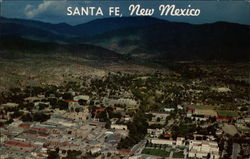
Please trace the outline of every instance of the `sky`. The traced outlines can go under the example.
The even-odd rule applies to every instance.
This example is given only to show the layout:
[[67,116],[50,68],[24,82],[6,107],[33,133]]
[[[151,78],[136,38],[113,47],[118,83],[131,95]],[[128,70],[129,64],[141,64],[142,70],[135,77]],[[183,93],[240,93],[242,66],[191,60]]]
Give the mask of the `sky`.
[[[53,0],[55,1],[41,0],[32,1],[26,0],[0,0],[1,6],[1,16],[11,18],[18,18],[42,21],[52,23],[59,23],[64,22],[69,24],[74,25],[85,23],[98,18],[104,18],[109,17],[107,13],[108,7],[115,6],[119,6],[124,16],[129,16],[128,6],[132,4],[139,4],[145,8],[153,8],[158,9],[158,6],[162,4],[175,4],[177,8],[187,8],[188,5],[191,5],[191,8],[199,8],[201,11],[200,15],[196,17],[178,16],[159,16],[157,13],[154,17],[171,21],[184,22],[195,24],[214,23],[212,22],[223,21],[244,24],[250,25],[250,0],[240,1],[209,1],[205,0],[193,1],[174,1],[140,0],[139,1],[133,0],[125,1],[127,0],[117,0],[109,1],[105,0],[101,1],[94,0],[88,1],[79,1],[73,0],[69,1],[65,0]],[[102,7],[104,12],[104,16],[67,16],[67,6],[76,7],[85,7],[89,6],[93,7]]]

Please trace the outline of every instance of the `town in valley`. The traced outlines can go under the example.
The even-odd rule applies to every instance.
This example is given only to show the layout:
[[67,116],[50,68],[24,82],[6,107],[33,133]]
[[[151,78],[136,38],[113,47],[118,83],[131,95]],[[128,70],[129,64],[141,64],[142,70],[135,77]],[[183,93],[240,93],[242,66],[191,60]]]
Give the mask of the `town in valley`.
[[250,154],[250,140],[249,85],[246,74],[235,71],[249,67],[244,65],[235,65],[231,68],[225,64],[217,64],[215,68],[210,65],[186,63],[176,65],[173,71],[165,72],[157,71],[149,73],[131,73],[118,71],[110,72],[98,77],[92,76],[75,76],[77,80],[67,81],[59,85],[45,84],[38,86],[13,87],[1,93],[1,105],[0,109],[1,127],[1,158],[47,158],[52,159],[61,158],[65,159],[82,158],[125,158],[129,159],[146,158],[164,158],[181,159],[204,158],[213,159],[248,158]]

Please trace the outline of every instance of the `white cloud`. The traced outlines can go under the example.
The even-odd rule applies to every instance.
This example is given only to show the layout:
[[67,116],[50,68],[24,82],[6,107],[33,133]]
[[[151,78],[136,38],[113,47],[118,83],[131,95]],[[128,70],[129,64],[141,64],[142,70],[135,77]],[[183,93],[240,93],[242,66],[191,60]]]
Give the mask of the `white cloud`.
[[48,1],[44,0],[42,3],[37,6],[32,5],[30,4],[26,5],[25,10],[24,8],[24,13],[28,18],[32,18],[42,13],[49,11],[55,12],[56,11],[63,9],[64,5],[66,1],[67,0],[61,1]]

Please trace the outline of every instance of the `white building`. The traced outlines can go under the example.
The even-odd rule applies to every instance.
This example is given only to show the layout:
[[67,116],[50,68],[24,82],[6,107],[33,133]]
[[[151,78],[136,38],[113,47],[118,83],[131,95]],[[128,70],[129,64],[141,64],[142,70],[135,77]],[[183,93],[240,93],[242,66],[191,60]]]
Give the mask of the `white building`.
[[75,96],[73,99],[76,101],[83,100],[87,101],[87,103],[89,103],[90,97],[86,95],[77,95],[79,96]]
[[47,102],[43,102],[37,101],[39,102],[34,102],[34,106],[39,106],[41,104],[49,105],[51,103]]
[[111,127],[111,129],[126,130],[128,129],[127,126],[128,125],[126,125],[112,124]]
[[167,145],[171,145],[171,146],[175,144],[175,142],[176,141],[172,140],[163,139],[154,138],[150,140],[152,144],[156,144]]
[[147,133],[150,134],[150,137],[159,137],[162,133],[163,135],[164,130],[163,132],[163,129],[147,129]]
[[179,110],[183,110],[183,107],[181,105],[177,105],[177,109]]
[[208,118],[203,116],[199,116],[195,115],[197,116],[191,116],[191,119],[197,121],[207,121],[208,119]]
[[9,103],[3,104],[2,103],[1,107],[11,108],[18,107],[20,105],[16,103],[7,102]]
[[191,140],[189,144],[189,148],[188,157],[193,158],[191,157],[202,158],[209,156],[210,154],[210,159],[219,159],[219,150],[218,143],[213,141],[197,140]]
[[175,110],[175,108],[164,108],[164,111],[167,112],[171,112]]
[[185,138],[183,137],[177,137],[176,141],[176,145],[179,146],[184,146],[185,144]]

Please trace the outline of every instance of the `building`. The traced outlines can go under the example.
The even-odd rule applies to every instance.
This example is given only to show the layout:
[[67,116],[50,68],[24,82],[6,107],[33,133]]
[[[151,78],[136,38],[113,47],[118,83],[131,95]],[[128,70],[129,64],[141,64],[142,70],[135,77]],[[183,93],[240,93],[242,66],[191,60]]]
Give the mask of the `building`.
[[198,140],[192,140],[189,142],[189,146],[188,157],[193,158],[204,158],[210,156],[209,158],[212,159],[218,159],[220,158],[219,154],[219,150],[218,143],[214,141]]
[[197,115],[195,114],[191,116],[191,120],[192,119],[196,121],[207,121],[208,119],[209,118],[204,115]]
[[167,112],[171,112],[175,110],[175,108],[164,108],[164,111]]
[[4,142],[5,146],[11,148],[16,149],[21,151],[30,152],[34,150],[35,148],[33,144],[32,146],[32,144],[28,142],[22,141],[8,140],[10,141],[6,141]]
[[72,112],[74,112],[76,109],[77,108],[81,107],[80,106],[77,100],[66,100],[64,101],[68,103],[68,109]]
[[179,110],[183,110],[183,107],[181,105],[177,105],[177,109]]
[[123,117],[125,121],[132,121],[132,118],[128,115],[124,115]]
[[163,134],[164,130],[163,132],[163,129],[147,129],[147,133],[150,134],[150,137],[158,137]]
[[171,114],[167,113],[162,113],[158,112],[156,113],[152,113],[153,116],[152,117],[151,121],[147,122],[150,124],[148,125],[157,124],[155,123],[160,124],[164,124],[166,122],[166,118]]
[[195,110],[191,108],[187,108],[187,115],[186,113],[187,117],[191,118],[189,117],[192,117],[194,111]]
[[128,129],[127,126],[128,125],[126,125],[112,124],[111,127],[111,129],[126,130]]
[[153,144],[167,145],[171,145],[171,146],[175,145],[175,141],[174,140],[170,140],[162,139],[154,138],[149,141]]
[[80,112],[66,112],[64,113],[64,117],[75,120],[86,120],[88,116],[89,112],[88,108],[86,107],[84,107],[80,109]]
[[18,125],[20,126],[18,127],[24,128],[22,129],[27,129],[31,127],[31,124],[26,123],[22,123]]
[[35,97],[28,97],[24,99],[25,102],[32,103],[36,101],[37,103],[37,101],[41,101],[42,99],[43,98],[39,97],[33,96]]
[[184,146],[185,144],[185,138],[181,137],[177,137],[176,141],[176,145],[179,146]]
[[77,95],[79,96],[75,96],[73,99],[76,101],[82,100],[86,102],[87,105],[90,101],[90,97],[86,95]]
[[1,107],[12,108],[18,107],[20,105],[16,103],[5,103],[7,104],[2,104]]

